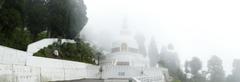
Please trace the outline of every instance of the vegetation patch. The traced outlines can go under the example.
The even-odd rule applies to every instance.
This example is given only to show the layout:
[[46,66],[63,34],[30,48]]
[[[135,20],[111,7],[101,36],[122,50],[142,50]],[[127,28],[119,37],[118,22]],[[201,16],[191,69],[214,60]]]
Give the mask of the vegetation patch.
[[83,41],[79,41],[75,43],[62,43],[56,42],[51,45],[40,50],[36,53],[35,52],[34,56],[38,56],[52,58],[68,60],[82,62],[93,64],[97,64],[95,62],[97,59],[96,55],[100,53],[99,52],[92,48],[88,43],[84,43]]

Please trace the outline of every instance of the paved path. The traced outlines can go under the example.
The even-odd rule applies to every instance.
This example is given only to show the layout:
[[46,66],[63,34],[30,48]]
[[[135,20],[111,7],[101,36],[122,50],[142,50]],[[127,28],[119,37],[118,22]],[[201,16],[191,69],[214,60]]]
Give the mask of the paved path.
[[52,82],[104,82],[104,80],[95,79],[91,79],[85,80],[81,79],[83,80],[73,80],[61,81],[49,81]]

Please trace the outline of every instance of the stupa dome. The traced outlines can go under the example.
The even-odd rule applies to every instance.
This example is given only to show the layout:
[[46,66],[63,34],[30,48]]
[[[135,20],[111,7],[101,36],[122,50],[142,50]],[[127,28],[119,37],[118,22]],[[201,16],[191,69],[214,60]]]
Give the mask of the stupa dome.
[[111,53],[107,55],[106,56],[104,60],[102,62],[103,65],[120,65],[133,66],[144,67],[148,66],[148,58],[144,56],[145,55],[139,53],[139,48],[137,42],[134,38],[134,34],[131,33],[129,29],[125,28],[123,28],[120,32],[119,36],[116,37],[119,38],[115,40],[112,44],[112,46]]

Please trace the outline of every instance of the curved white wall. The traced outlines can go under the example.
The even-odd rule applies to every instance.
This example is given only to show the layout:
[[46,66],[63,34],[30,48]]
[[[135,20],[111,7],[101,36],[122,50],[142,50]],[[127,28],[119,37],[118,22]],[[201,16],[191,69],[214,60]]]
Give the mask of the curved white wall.
[[[39,51],[40,49],[44,49],[43,48],[48,46],[49,45],[53,44],[53,43],[58,41],[58,39],[56,38],[46,38],[48,39],[43,39],[36,42],[32,43],[28,45],[27,52],[31,53],[35,53]],[[75,43],[75,41],[74,40],[66,39],[62,39],[61,38],[62,42]]]

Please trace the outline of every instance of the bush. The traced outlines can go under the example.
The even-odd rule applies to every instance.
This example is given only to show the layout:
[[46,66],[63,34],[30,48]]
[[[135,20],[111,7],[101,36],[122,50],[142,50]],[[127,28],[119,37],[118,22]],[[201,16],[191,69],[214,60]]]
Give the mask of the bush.
[[[96,60],[95,56],[96,50],[95,50],[88,45],[90,44],[85,43],[82,41],[75,43],[61,43],[63,44],[54,43],[51,45],[40,50],[36,53],[35,52],[34,56],[38,56],[52,58],[68,60],[82,62],[93,64],[95,64],[95,60]],[[59,54],[58,56],[57,56],[53,54],[54,50],[58,50]]]

